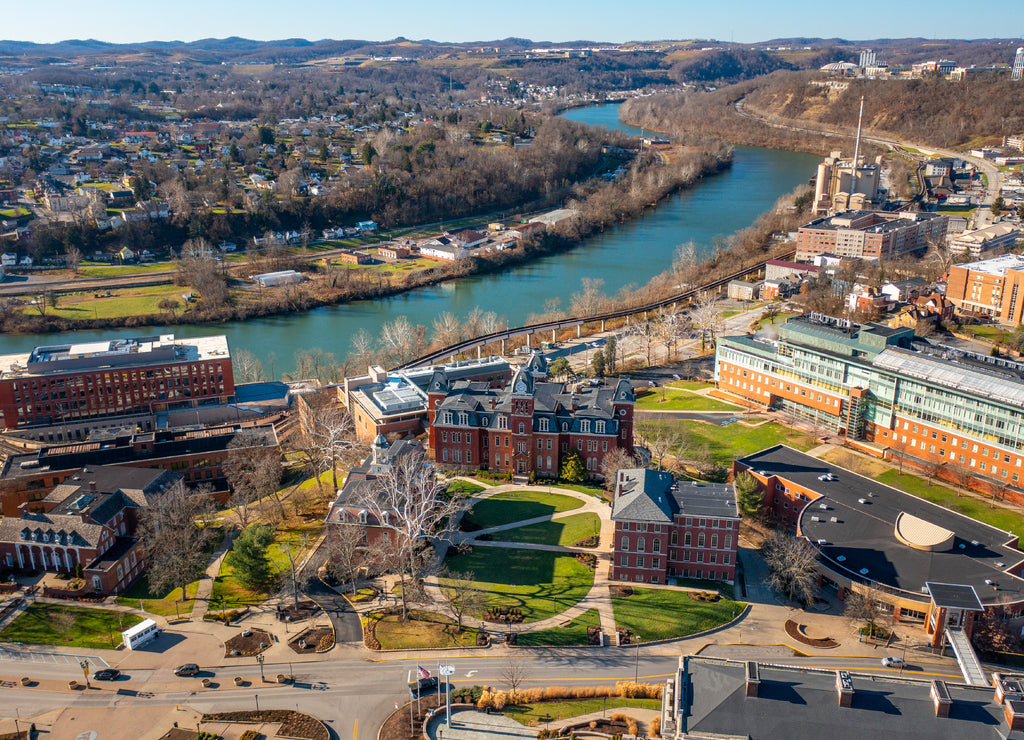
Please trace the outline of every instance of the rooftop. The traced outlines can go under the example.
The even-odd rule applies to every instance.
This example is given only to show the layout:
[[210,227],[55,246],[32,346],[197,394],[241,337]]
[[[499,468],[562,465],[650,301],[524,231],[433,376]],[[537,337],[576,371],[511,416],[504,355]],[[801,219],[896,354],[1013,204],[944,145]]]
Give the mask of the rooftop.
[[101,370],[107,368],[140,366],[214,359],[227,359],[231,356],[226,337],[222,335],[189,339],[175,339],[173,333],[156,337],[138,337],[36,347],[32,352],[0,356],[0,378],[40,376],[87,370]]
[[1016,254],[1006,254],[970,263],[956,265],[974,272],[980,272],[992,275],[1001,276],[1005,276],[1007,271],[1024,269],[1024,255]]
[[[816,546],[828,568],[859,581],[868,581],[905,592],[904,597],[927,602],[926,582],[965,584],[974,587],[983,604],[1024,601],[1024,580],[1009,573],[1024,557],[1016,547],[1016,536],[797,451],[780,444],[736,461],[765,477],[774,476],[821,495],[803,507],[798,522],[798,532]],[[923,550],[900,541],[896,535],[896,520],[903,512],[955,534],[945,549]],[[831,472],[828,481],[820,477]]]
[[647,469],[623,469],[618,472],[612,515],[612,520],[624,520],[672,523],[676,515],[726,518],[739,517],[735,492],[733,485],[695,482],[676,482],[673,476],[669,473]]
[[[889,212],[852,210],[817,219],[800,227],[800,229],[827,230],[847,230],[864,231],[874,233],[886,233],[912,226],[919,222],[945,217],[941,214],[924,212],[909,214]],[[862,226],[857,224],[863,221]]]
[[684,706],[680,716],[685,731],[699,737],[750,738],[757,740],[817,740],[822,737],[837,740],[890,737],[905,740],[1009,740],[1024,737],[1019,731],[1010,731],[991,687],[973,687],[943,682],[951,703],[948,717],[936,717],[931,681],[852,674],[853,695],[850,707],[838,705],[835,671],[811,668],[758,664],[758,696],[746,696],[746,666],[742,662],[690,657],[679,660],[685,668]]

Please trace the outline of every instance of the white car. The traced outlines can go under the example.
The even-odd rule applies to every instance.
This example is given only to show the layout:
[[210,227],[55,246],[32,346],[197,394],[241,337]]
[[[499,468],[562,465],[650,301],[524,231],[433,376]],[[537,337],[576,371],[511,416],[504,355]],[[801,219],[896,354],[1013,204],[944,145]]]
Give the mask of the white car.
[[906,668],[906,663],[902,658],[894,656],[889,656],[881,659],[882,666],[896,668]]

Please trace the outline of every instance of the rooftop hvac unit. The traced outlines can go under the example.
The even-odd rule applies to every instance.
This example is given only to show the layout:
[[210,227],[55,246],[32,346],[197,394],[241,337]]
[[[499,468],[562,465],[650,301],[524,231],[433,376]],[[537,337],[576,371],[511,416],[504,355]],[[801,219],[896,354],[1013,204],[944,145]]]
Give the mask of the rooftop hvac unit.
[[817,543],[819,546],[823,546],[827,544],[827,540],[823,539],[819,539],[818,538]]
[[865,498],[859,498],[858,501],[858,503],[863,504],[867,503]]
[[833,523],[838,523],[838,518],[834,516],[830,518],[830,522]]
[[842,555],[840,555],[835,559],[839,562],[845,562],[846,558],[846,556]]
[[1004,563],[1002,562],[996,562],[994,565],[997,567],[1004,567]]
[[972,546],[978,546],[979,544],[980,543],[976,540],[972,540],[971,543]]
[[813,522],[819,522],[820,520],[819,516],[813,515],[809,519]]
[[869,569],[867,568],[863,568],[858,572],[862,575],[866,575],[869,573]]
[[827,510],[828,508],[827,504],[821,503],[823,504],[819,504],[819,508],[822,510]]

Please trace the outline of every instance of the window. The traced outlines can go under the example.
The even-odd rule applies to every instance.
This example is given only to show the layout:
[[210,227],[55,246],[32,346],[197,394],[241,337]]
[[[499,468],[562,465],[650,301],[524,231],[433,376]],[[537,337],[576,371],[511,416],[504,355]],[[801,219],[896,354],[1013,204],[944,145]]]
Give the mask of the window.
[[561,430],[564,434],[564,432],[568,432],[569,428],[569,426],[567,422],[562,422],[561,426]]
[[589,433],[591,429],[591,423],[589,419],[583,419],[580,423],[580,429],[582,433]]
[[447,424],[451,424],[453,420],[453,416],[451,412],[447,411],[443,413],[443,422],[441,423]]
[[636,556],[636,567],[640,568],[644,568],[645,566],[645,561],[644,557],[640,556]]
[[596,422],[596,432],[601,434],[605,433],[606,421],[600,420]]
[[710,545],[712,549],[717,549],[718,545],[718,535],[716,534],[712,534],[711,537],[711,545]]
[[698,539],[697,546],[701,548],[705,547],[705,534],[701,531],[698,535]]
[[671,545],[677,545],[678,543],[678,533],[677,531],[673,531],[671,532],[670,541]]
[[498,417],[498,428],[504,430],[508,430],[508,418],[502,415]]
[[691,533],[687,531],[684,535],[684,546],[690,546],[691,544]]
[[538,427],[539,431],[546,432],[549,430],[549,420],[546,418],[541,418],[538,423]]
[[726,549],[730,549],[731,547],[731,535],[725,535],[724,540],[724,548]]
[[660,543],[660,539],[657,538],[653,540],[653,552],[658,553],[662,552],[661,551]]
[[524,434],[525,432],[525,424],[521,421],[518,426],[519,435],[520,434]]
[[622,536],[621,540],[620,550],[629,551],[629,540],[627,536]]
[[637,541],[637,550],[643,552],[641,551],[645,551],[645,538],[641,537]]

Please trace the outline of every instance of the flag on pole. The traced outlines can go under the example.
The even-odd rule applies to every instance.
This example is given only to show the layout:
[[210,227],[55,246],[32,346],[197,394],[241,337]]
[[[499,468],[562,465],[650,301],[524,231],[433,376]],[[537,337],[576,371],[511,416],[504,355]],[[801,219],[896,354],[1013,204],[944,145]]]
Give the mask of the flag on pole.
[[422,679],[430,679],[430,672],[422,667],[417,665],[419,677]]

